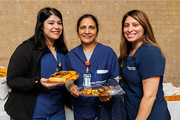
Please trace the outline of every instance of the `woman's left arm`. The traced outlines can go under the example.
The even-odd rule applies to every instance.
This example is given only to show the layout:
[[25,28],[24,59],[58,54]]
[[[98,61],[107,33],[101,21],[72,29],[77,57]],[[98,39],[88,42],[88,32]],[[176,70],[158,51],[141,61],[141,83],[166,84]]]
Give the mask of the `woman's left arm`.
[[143,88],[143,96],[140,103],[139,110],[137,115],[136,120],[146,120],[151,112],[154,102],[156,98],[157,93],[160,79],[160,76],[154,76],[143,80],[142,82]]

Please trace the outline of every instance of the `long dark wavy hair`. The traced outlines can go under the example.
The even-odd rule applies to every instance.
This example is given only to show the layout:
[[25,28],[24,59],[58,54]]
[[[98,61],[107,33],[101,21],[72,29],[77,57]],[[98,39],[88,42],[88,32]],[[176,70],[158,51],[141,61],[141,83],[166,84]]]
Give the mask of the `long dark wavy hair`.
[[[63,25],[63,21],[62,14],[57,9],[48,7],[46,7],[42,9],[38,12],[36,25],[35,28],[35,32],[33,36],[32,35],[31,40],[34,40],[35,45],[35,49],[43,50],[44,49],[48,49],[46,42],[46,39],[42,30],[42,29],[44,26],[44,21],[47,19],[52,15],[57,15],[55,16],[59,17],[62,22],[62,27]],[[62,33],[58,39],[56,40],[54,45],[57,51],[58,51],[64,54],[65,55],[68,51],[68,50],[65,44],[64,39],[64,29],[63,27]]]

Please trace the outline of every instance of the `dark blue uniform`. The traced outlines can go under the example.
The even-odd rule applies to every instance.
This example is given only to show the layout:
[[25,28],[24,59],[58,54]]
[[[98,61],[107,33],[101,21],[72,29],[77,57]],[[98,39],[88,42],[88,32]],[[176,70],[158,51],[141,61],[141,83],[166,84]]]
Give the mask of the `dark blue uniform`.
[[[37,119],[54,120],[65,120],[65,115],[63,99],[62,97],[63,95],[62,90],[63,92],[63,87],[61,86],[56,86],[54,87],[50,88],[52,89],[44,88],[38,95],[36,105],[34,111],[33,120]],[[41,77],[43,77],[47,79],[55,72],[56,72],[56,68],[57,70],[58,68],[57,64],[63,60],[64,56],[63,54],[57,52],[57,60],[56,60],[51,52],[44,54],[41,59]]]
[[[105,80],[112,79],[116,77],[120,74],[120,70],[118,60],[116,55],[114,51],[109,47],[98,43],[95,48],[90,59],[90,62],[89,71],[91,74],[91,82],[103,81]],[[98,102],[99,98],[97,97],[85,97],[81,96],[77,98],[73,98],[74,116],[75,120],[93,120],[97,117],[98,109]],[[75,80],[74,83],[79,86],[81,86],[83,83],[83,74],[86,73],[86,68],[85,63],[87,60],[83,51],[83,49],[81,45],[79,45],[68,53],[65,57],[65,62],[63,65],[63,69],[66,70],[74,70],[79,73],[80,73],[80,75],[79,79]],[[122,101],[122,99],[119,99],[119,101]]]
[[150,77],[157,76],[161,76],[160,79],[159,87],[157,93],[156,99],[153,106],[150,114],[148,118],[148,120],[170,120],[170,115],[167,106],[167,104],[164,98],[164,94],[162,86],[164,70],[165,68],[165,59],[161,52],[157,47],[149,45],[150,44],[144,43],[137,50],[135,54],[132,56],[128,56],[123,66],[121,75],[123,80],[123,87],[126,92],[124,96],[125,98],[125,108],[127,112],[128,120],[135,120],[136,116],[137,116],[141,100],[143,96],[143,91],[142,80],[143,80]]

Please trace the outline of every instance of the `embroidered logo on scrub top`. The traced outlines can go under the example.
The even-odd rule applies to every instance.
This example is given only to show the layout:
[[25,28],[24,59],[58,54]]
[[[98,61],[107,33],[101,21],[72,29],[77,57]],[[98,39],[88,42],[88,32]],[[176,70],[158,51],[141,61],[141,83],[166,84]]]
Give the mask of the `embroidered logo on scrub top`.
[[130,70],[136,70],[136,67],[131,67],[127,66],[127,69]]

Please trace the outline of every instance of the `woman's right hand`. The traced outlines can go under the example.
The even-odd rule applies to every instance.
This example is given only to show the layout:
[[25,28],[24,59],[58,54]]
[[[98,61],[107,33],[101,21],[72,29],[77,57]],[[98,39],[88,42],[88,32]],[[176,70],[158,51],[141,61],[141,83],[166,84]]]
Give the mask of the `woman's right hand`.
[[50,88],[54,87],[55,86],[63,84],[61,83],[54,83],[48,82],[48,79],[43,78],[42,77],[40,81],[42,85],[43,86],[49,89]]
[[71,85],[70,92],[74,97],[79,97],[79,95],[75,90],[79,89],[78,88],[78,86],[77,85],[73,85],[72,87]]

